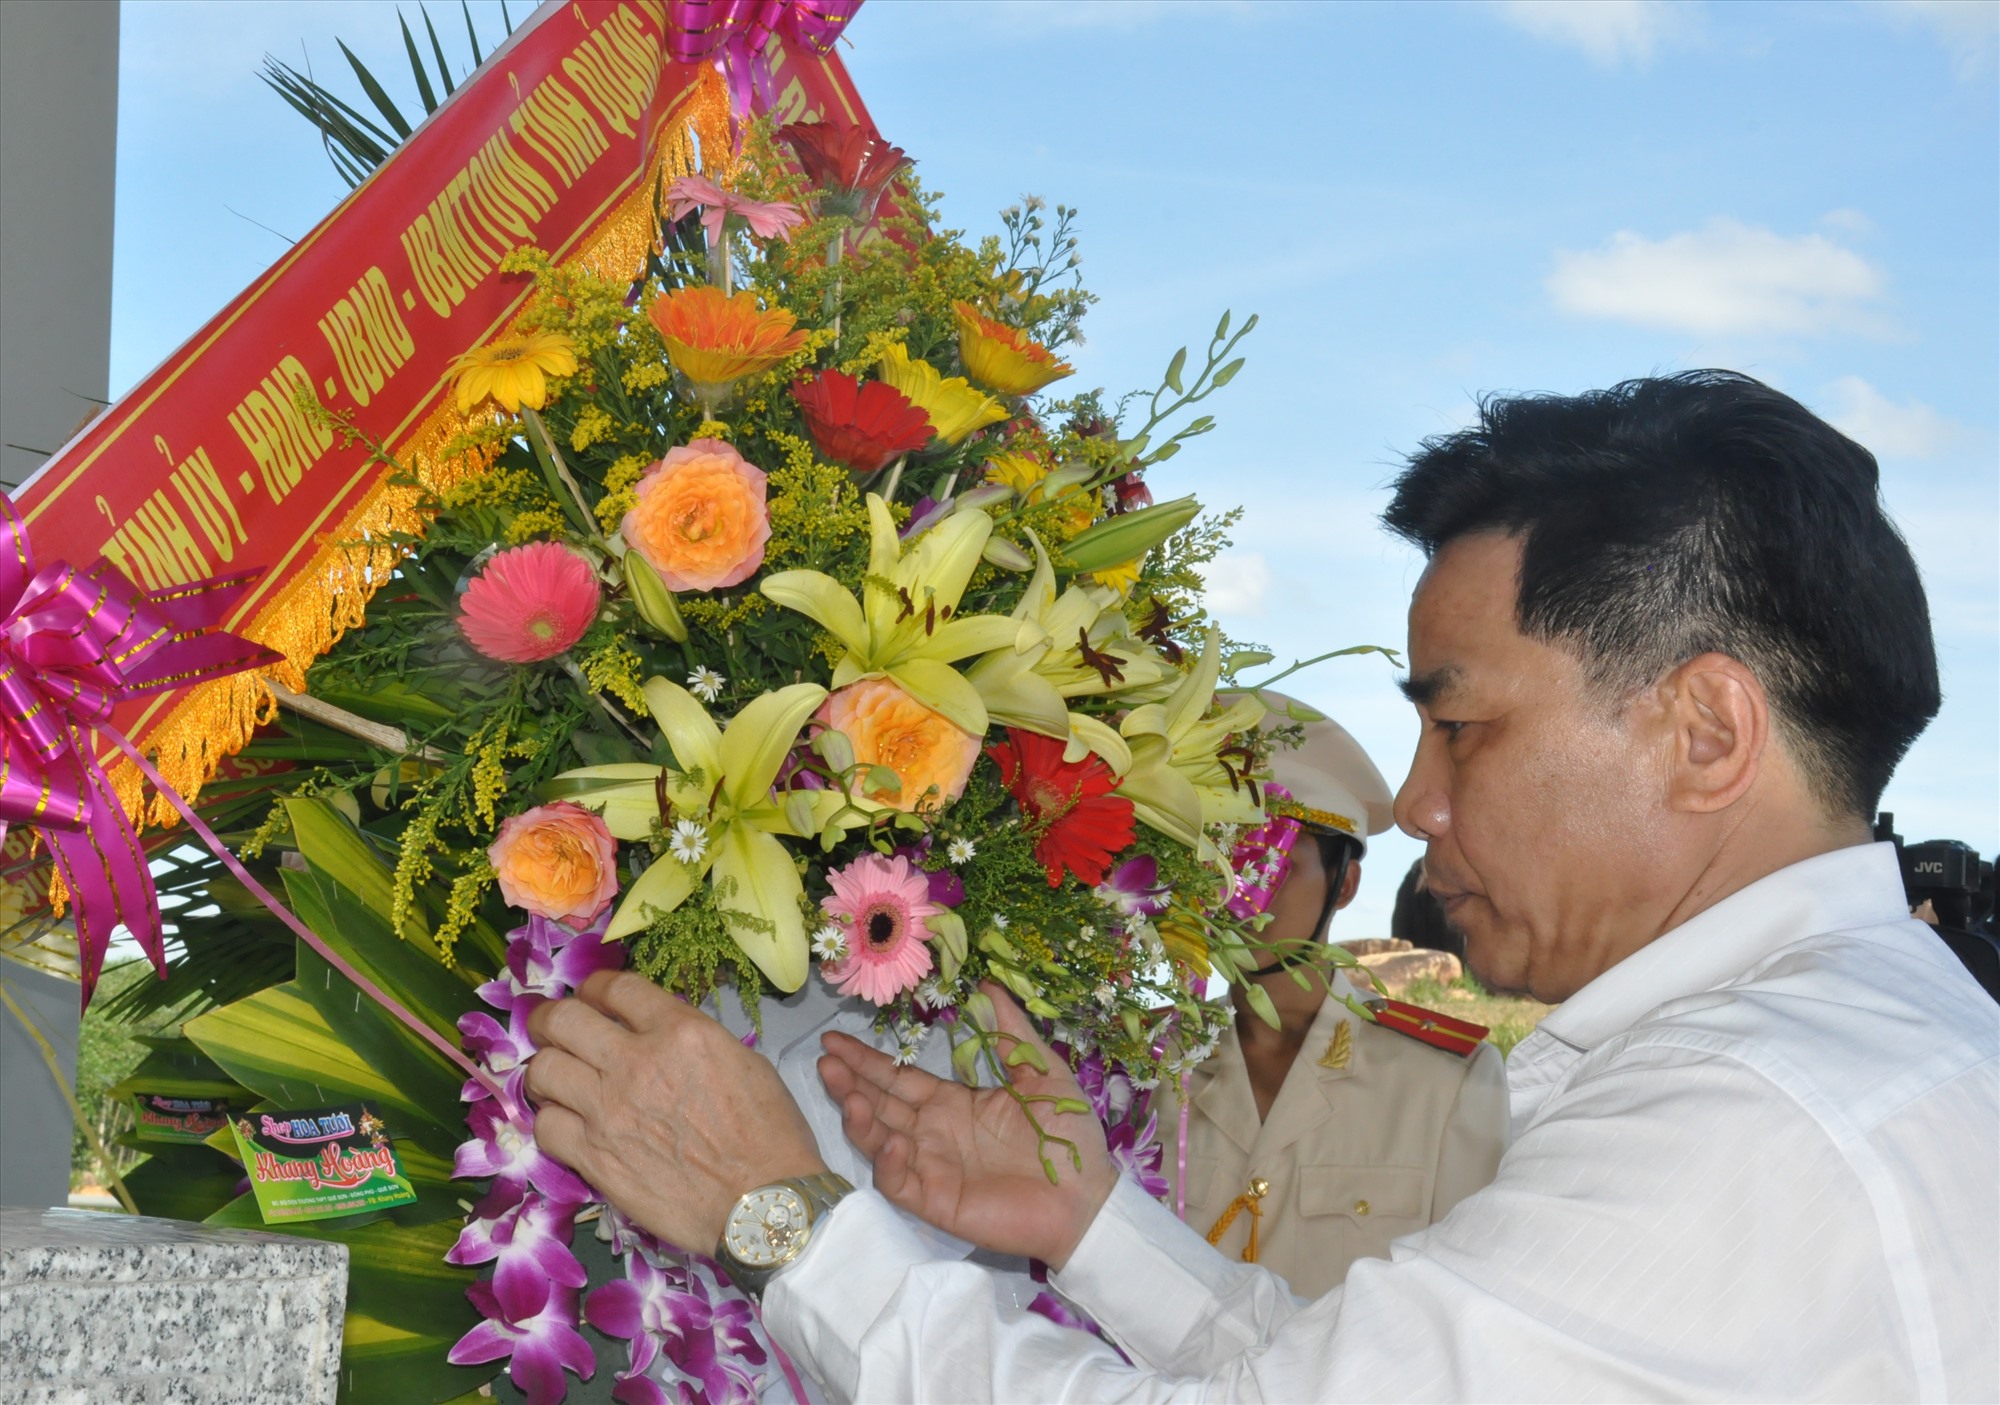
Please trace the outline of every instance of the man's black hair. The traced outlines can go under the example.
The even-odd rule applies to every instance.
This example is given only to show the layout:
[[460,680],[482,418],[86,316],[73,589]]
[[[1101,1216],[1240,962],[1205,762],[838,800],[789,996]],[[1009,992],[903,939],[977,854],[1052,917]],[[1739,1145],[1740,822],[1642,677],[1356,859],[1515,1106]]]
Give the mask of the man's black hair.
[[1459,536],[1491,530],[1519,535],[1524,542],[1515,613],[1523,634],[1571,649],[1598,687],[1622,696],[1706,651],[1731,655],[1754,671],[1771,698],[1777,725],[1828,813],[1872,815],[1897,762],[1939,709],[1940,689],[1926,596],[1910,551],[1881,506],[1875,457],[1792,399],[1740,373],[1703,370],[1634,380],[1584,395],[1488,398],[1475,427],[1426,440],[1398,479],[1383,523],[1431,556]]

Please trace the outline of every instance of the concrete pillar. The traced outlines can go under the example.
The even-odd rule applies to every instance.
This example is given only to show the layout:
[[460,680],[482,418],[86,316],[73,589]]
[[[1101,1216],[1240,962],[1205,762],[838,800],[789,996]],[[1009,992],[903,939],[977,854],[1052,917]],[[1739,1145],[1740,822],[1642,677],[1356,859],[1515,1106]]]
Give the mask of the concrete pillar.
[[[117,109],[119,11],[115,0],[0,0],[0,486],[14,487],[59,448],[107,396]],[[32,1041],[9,1012],[0,1007],[0,1204],[42,1207],[66,1203],[72,1118]],[[78,1024],[76,986],[0,958],[0,974],[12,997],[35,1018],[74,1078]]]

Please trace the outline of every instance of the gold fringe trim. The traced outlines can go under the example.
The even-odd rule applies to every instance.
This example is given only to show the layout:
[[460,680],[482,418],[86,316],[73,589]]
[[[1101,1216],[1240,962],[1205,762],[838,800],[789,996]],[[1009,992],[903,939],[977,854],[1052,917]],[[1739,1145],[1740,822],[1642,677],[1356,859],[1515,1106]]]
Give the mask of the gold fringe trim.
[[[296,692],[306,692],[306,670],[350,629],[364,623],[367,603],[392,572],[401,554],[392,537],[422,534],[431,520],[424,501],[490,468],[500,446],[446,453],[448,446],[494,418],[490,406],[462,415],[450,393],[391,453],[422,486],[396,481],[387,469],[334,530],[323,534],[311,563],[297,572],[240,632],[284,655],[284,662],[265,672],[243,673],[197,685],[175,702],[144,739],[162,776],[192,803],[226,758],[240,750],[278,711],[266,675]],[[561,265],[602,271],[637,269],[656,238],[654,197],[673,179],[705,169],[725,177],[734,169],[727,84],[713,65],[705,65],[689,92],[660,119],[656,151],[633,189]],[[128,760],[106,774],[133,821],[171,828],[180,817],[162,796],[146,805],[143,777]],[[50,901],[59,915],[67,898],[59,876],[52,875]],[[498,335],[512,335],[533,307],[531,302]]]

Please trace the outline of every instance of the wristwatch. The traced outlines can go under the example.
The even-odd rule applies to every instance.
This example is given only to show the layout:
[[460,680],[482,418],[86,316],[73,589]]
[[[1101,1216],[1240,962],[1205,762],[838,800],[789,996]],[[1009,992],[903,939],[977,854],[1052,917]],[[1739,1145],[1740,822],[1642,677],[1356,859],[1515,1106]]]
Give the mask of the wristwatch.
[[771,1278],[799,1259],[820,1219],[855,1188],[840,1175],[825,1172],[759,1186],[741,1195],[728,1216],[715,1256],[736,1286],[759,1301]]

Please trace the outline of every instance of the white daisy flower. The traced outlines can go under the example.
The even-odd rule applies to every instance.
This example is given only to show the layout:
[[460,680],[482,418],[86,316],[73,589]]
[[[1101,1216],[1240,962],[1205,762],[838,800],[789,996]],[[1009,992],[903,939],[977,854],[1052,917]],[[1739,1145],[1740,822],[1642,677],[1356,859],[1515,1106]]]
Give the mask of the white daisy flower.
[[686,686],[705,702],[713,704],[718,699],[727,681],[724,675],[705,666],[698,666],[687,677]]
[[1009,924],[1008,919],[1005,914],[995,913],[990,918],[991,925],[997,929],[1005,930]]
[[947,856],[950,863],[963,864],[974,858],[977,851],[975,842],[968,838],[960,838],[952,839],[947,846]]
[[953,1003],[951,997],[944,991],[941,981],[934,976],[927,979],[918,986],[915,993],[915,999],[933,1011],[945,1009]]
[[822,961],[838,961],[844,958],[847,950],[845,934],[838,925],[828,924],[818,929],[813,935],[811,943],[813,954]]
[[677,821],[668,837],[668,851],[671,856],[684,864],[691,865],[700,861],[705,855],[708,838],[705,828],[698,822],[690,820]]
[[1108,982],[1100,982],[1093,992],[1093,997],[1101,1007],[1109,1008],[1115,1001],[1118,996],[1115,987]]
[[1085,940],[1092,940],[1096,935],[1096,930],[1093,924],[1081,924],[1079,928],[1079,938]]
[[930,1031],[930,1027],[906,1020],[898,1023],[894,1030],[899,1045],[892,1059],[896,1066],[908,1066],[915,1063]]

